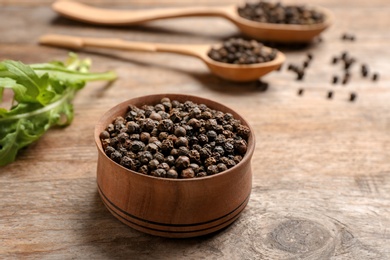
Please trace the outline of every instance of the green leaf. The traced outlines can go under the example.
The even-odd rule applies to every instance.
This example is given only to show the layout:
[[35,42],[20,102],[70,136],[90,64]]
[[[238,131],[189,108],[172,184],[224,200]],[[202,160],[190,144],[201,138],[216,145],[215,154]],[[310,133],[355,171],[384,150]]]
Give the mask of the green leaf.
[[25,86],[19,84],[14,80],[10,78],[0,78],[0,85],[1,89],[5,88],[9,88],[13,89],[14,95],[14,99],[19,102],[29,102],[33,100],[33,98],[28,95],[26,95],[26,90],[27,90]]
[[1,95],[4,88],[12,89],[14,93],[14,98],[17,103],[9,110],[0,108],[0,167],[14,161],[19,150],[37,140],[52,126],[65,126],[71,123],[74,116],[72,100],[76,92],[85,86],[86,82],[94,80],[113,80],[117,77],[113,72],[99,73],[89,73],[88,71],[90,64],[90,60],[79,60],[76,54],[72,54],[66,63],[58,62],[54,62],[42,64],[26,65],[20,62],[12,61],[6,61],[0,62],[0,102],[2,101]]
[[32,68],[19,62],[7,60],[2,62],[8,72],[12,74],[12,78],[18,83],[22,85],[26,88],[26,94],[32,97],[33,98],[37,97],[39,93],[39,89],[41,84],[44,84],[44,82],[41,82],[39,78],[33,70]]

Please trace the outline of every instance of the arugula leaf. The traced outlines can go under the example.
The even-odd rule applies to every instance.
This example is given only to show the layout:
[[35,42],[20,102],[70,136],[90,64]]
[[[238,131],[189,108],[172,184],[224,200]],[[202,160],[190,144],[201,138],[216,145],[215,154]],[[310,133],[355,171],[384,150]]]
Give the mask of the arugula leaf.
[[81,60],[74,54],[70,54],[69,58],[65,63],[59,62],[55,62],[40,64],[26,65],[20,62],[14,61],[6,61],[0,62],[0,105],[2,100],[2,95],[4,88],[12,89],[14,93],[14,101],[17,103],[8,110],[0,107],[0,167],[14,161],[20,149],[39,139],[51,126],[65,126],[71,123],[74,115],[72,101],[76,92],[85,86],[86,82],[96,80],[113,80],[117,77],[114,72],[98,73],[89,73],[90,60]]

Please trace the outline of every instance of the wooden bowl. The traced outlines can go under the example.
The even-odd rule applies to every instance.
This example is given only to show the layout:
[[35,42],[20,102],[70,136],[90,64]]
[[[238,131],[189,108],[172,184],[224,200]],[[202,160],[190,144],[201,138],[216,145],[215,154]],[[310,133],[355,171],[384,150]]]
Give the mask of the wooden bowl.
[[[206,99],[194,96],[174,94],[159,94],[134,98],[117,105],[105,113],[96,125],[94,136],[98,151],[97,180],[98,190],[105,205],[112,214],[125,224],[137,230],[154,235],[176,238],[193,237],[208,234],[224,228],[236,220],[247,204],[250,196],[252,183],[251,158],[255,147],[255,138],[252,129],[244,118],[233,110],[219,103]],[[103,150],[99,135],[117,116],[124,116],[129,104],[140,107],[145,104],[156,104],[164,97],[184,102],[189,100],[199,104],[203,103],[210,108],[233,114],[236,119],[240,119],[242,123],[251,129],[247,151],[241,162],[235,166],[221,173],[215,175],[191,179],[172,179],[160,178],[141,174],[123,167],[110,159]]]

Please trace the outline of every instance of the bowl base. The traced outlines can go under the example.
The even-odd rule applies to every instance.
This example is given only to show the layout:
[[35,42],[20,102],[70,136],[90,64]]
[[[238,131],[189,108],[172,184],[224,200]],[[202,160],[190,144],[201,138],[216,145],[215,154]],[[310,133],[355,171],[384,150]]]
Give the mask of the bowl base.
[[216,219],[201,223],[185,224],[172,224],[152,222],[132,215],[121,209],[107,198],[104,194],[102,190],[98,187],[99,194],[105,206],[111,213],[114,216],[124,224],[136,230],[149,234],[163,237],[174,238],[184,238],[195,237],[209,234],[222,229],[233,223],[239,216],[246,206],[249,200],[249,195],[239,206],[229,213]]

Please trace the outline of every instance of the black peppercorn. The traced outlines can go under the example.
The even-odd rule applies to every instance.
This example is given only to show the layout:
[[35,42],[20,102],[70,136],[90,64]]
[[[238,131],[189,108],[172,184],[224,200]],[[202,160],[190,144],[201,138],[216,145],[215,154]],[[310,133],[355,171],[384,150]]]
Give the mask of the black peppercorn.
[[132,121],[128,122],[126,124],[127,131],[129,134],[138,133],[139,133],[140,127],[136,122]]
[[332,81],[333,84],[337,84],[338,80],[338,77],[337,76],[333,76]]
[[234,151],[234,144],[231,142],[229,142],[225,141],[227,142],[223,143],[224,150],[228,153],[233,153]]
[[221,145],[222,145],[226,142],[226,138],[223,134],[219,134],[215,139],[216,144]]
[[172,141],[168,139],[164,139],[166,140],[163,140],[161,146],[161,150],[165,153],[169,153],[174,147],[174,145]]
[[176,108],[180,106],[180,102],[176,100],[173,100],[171,103],[173,108]]
[[177,136],[173,135],[169,135],[167,138],[167,140],[169,140],[173,142],[174,144],[177,140]]
[[191,109],[189,113],[190,118],[200,118],[200,117],[202,111],[198,108],[200,107],[195,107]]
[[201,121],[199,121],[199,120],[195,118],[191,118],[188,122],[188,125],[194,128],[195,129],[199,129],[201,126]]
[[[224,130],[231,131],[233,131],[234,130],[232,125],[228,124],[224,124],[223,126]],[[226,136],[224,133],[223,134]]]
[[179,169],[184,169],[188,168],[188,167],[190,163],[190,159],[186,156],[180,156],[176,159],[175,164],[176,168]]
[[203,147],[199,152],[200,155],[202,159],[205,159],[211,156],[212,153],[211,153],[210,149],[206,148]]
[[142,163],[140,164],[148,164],[150,160],[154,159],[153,158],[153,155],[148,151],[142,151],[144,152],[140,152],[138,157],[140,162]]
[[157,177],[166,177],[166,171],[164,169],[158,168],[160,169],[153,170],[151,173],[152,176]]
[[162,119],[161,115],[159,113],[153,112],[152,112],[149,117],[151,119],[155,121],[161,121]]
[[206,135],[207,135],[209,141],[215,140],[216,136],[217,138],[217,133],[213,130],[209,130],[211,131],[207,131]]
[[166,140],[169,134],[166,132],[160,132],[158,136],[158,139],[161,141],[165,140],[165,138]]
[[144,149],[145,148],[145,144],[144,143],[140,141],[135,140],[130,143],[131,151],[136,152],[138,152]]
[[122,157],[122,154],[118,151],[115,150],[115,151],[111,153],[110,158],[114,161],[118,163],[119,163]]
[[195,150],[191,150],[188,155],[191,161],[194,162],[198,163],[201,162],[200,157],[201,159],[199,151]]
[[153,158],[159,161],[160,162],[164,162],[165,158],[165,156],[161,153],[160,152],[156,152],[153,156]]
[[198,135],[198,140],[200,144],[204,144],[208,142],[208,136],[205,134],[202,134]]
[[163,111],[159,111],[158,113],[161,117],[163,119],[170,119],[170,114],[167,113]]
[[[156,124],[153,119],[148,118],[144,120],[143,120],[141,124],[141,128],[143,132],[149,132],[149,133],[155,128]],[[128,124],[130,123],[129,121]]]
[[228,168],[234,167],[236,164],[237,163],[233,160],[229,159],[226,164]]
[[148,166],[146,165],[142,165],[139,169],[138,171],[143,174],[147,175],[149,172]]
[[170,153],[170,155],[174,156],[175,157],[179,156],[178,155],[178,150],[174,148],[173,148]]
[[129,137],[130,140],[140,140],[140,134],[131,134]]
[[99,136],[100,139],[106,139],[110,138],[110,135],[108,131],[102,131]]
[[145,149],[146,151],[150,151],[152,154],[157,152],[159,150],[158,146],[154,143],[148,143],[150,144],[146,145]]
[[106,150],[109,145],[110,147],[110,139],[103,139],[105,140],[101,140],[103,149]]
[[203,177],[207,176],[207,173],[203,171],[204,172],[200,172],[196,174],[196,177]]
[[167,179],[168,178],[172,178],[174,179],[178,178],[178,174],[177,171],[171,168],[171,169],[168,170],[166,174]]
[[167,163],[164,162],[160,164],[156,167],[159,169],[165,169],[163,170],[167,171],[171,168],[170,167]]
[[145,143],[149,143],[150,134],[146,132],[142,132],[140,135],[140,141],[144,142]]
[[155,105],[154,109],[156,109],[154,110],[158,112],[159,111],[165,111],[165,109],[164,105],[160,104],[156,104],[158,105]]
[[248,138],[249,138],[250,131],[249,127],[243,125],[239,125],[239,127],[237,129],[237,134],[243,138],[247,139]]
[[125,119],[123,117],[119,116],[115,118],[114,121],[114,125],[120,125],[125,123]]
[[238,154],[242,154],[242,155],[246,153],[247,149],[247,144],[245,140],[241,139],[242,140],[237,140],[234,144],[235,150],[236,150]]
[[238,155],[234,156],[234,159],[232,160],[236,161],[234,162],[238,164],[242,159],[242,156]]
[[211,112],[207,111],[203,111],[205,112],[202,112],[200,117],[205,120],[212,118],[212,116]]
[[185,137],[186,135],[186,129],[184,127],[180,126],[176,126],[174,131],[174,135],[176,135],[178,137]]
[[215,146],[215,149],[214,147],[213,152],[215,152],[222,156],[223,156],[225,152],[222,146]]
[[154,159],[153,159],[149,161],[148,166],[149,169],[153,170],[157,169],[158,165],[160,164],[158,160]]
[[216,164],[217,160],[213,157],[211,157],[207,158],[204,162],[204,165],[207,167],[211,165],[212,165]]
[[179,111],[178,110],[174,110],[170,112],[170,119],[175,123],[177,123],[181,121],[182,119],[182,118]]
[[172,105],[170,101],[164,101],[166,102],[162,102],[163,107],[164,105],[165,111],[169,111],[172,107]]
[[105,152],[107,156],[111,156],[112,153],[116,151],[115,148],[114,148],[111,146],[107,146],[105,150]]
[[185,137],[178,137],[175,143],[175,146],[178,147],[184,146],[187,147],[188,145],[188,139]]
[[109,124],[106,129],[110,134],[114,132],[115,130],[115,128],[113,124]]
[[349,101],[354,102],[356,100],[357,96],[357,94],[353,92],[349,94],[351,95],[350,96]]
[[189,156],[190,152],[190,151],[187,147],[183,146],[182,146],[177,149],[178,151],[178,155],[181,156]]
[[157,127],[158,130],[161,131],[165,132],[169,132],[171,131],[173,127],[173,123],[172,120],[168,119],[165,119],[161,120]]
[[217,166],[215,165],[211,165],[207,167],[207,174],[209,175],[213,175],[218,173],[219,171]]
[[187,135],[188,136],[192,136],[193,134],[193,127],[187,124],[183,126],[185,128]]
[[223,171],[227,170],[227,166],[223,163],[219,163],[218,165],[217,163],[217,167],[219,172],[223,172]]
[[191,163],[189,166],[189,168],[193,169],[193,170],[196,175],[200,170],[201,169],[198,164],[194,163]]
[[148,143],[154,143],[160,140],[156,137],[154,136],[153,136],[149,138]]
[[166,157],[165,160],[165,161],[168,165],[173,166],[175,163],[175,157],[171,155],[170,155]]
[[180,175],[182,178],[194,178],[195,176],[194,170],[192,168],[188,168],[183,170],[182,171]]
[[192,146],[198,144],[199,142],[198,138],[195,136],[190,136],[188,139],[189,146]]
[[129,169],[135,170],[134,169],[134,167],[135,165],[133,161],[130,157],[126,156],[124,156],[121,158],[120,165],[121,165]]

